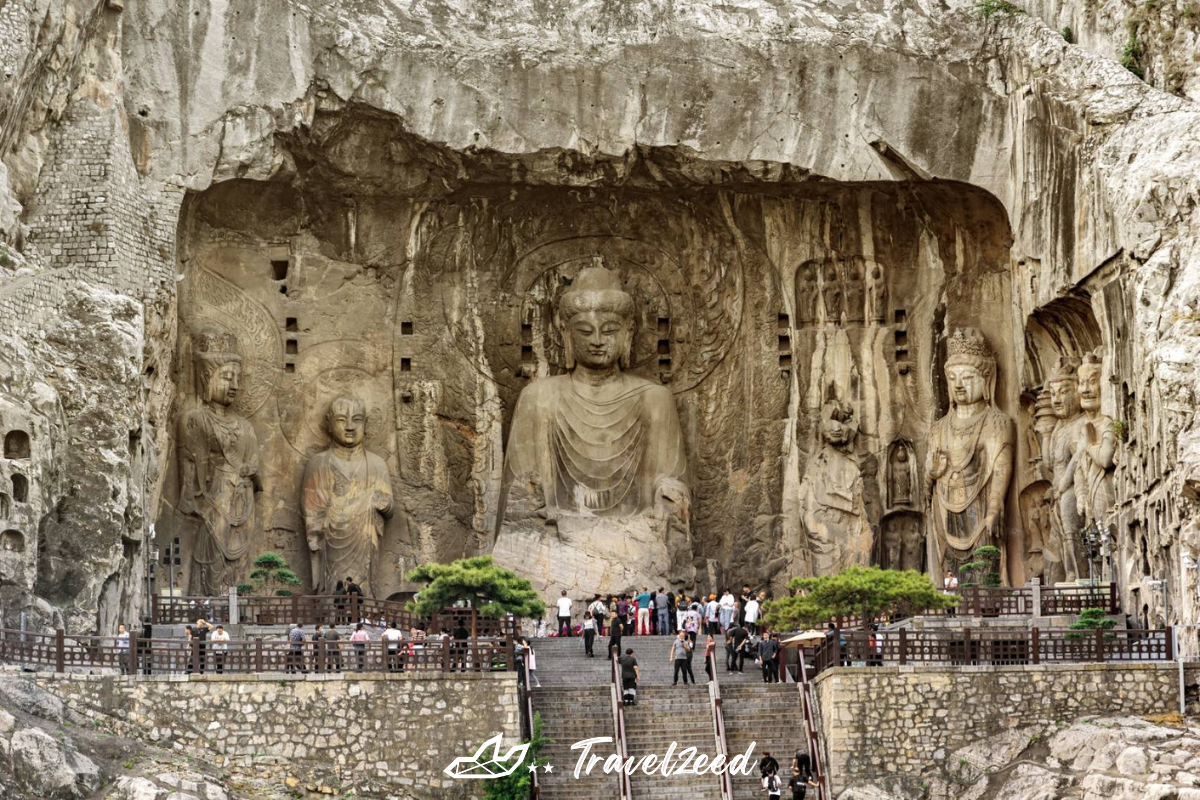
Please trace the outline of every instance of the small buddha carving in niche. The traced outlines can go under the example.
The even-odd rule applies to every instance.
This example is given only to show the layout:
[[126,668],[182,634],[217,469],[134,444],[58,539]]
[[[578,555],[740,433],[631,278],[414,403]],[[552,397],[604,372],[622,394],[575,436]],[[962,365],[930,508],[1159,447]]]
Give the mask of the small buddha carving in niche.
[[[1015,431],[1013,421],[995,405],[996,355],[981,332],[973,328],[958,329],[948,341],[945,372],[950,398],[951,410],[933,425],[930,433],[926,469],[926,483],[930,506],[928,568],[936,580],[971,559],[971,553],[982,545],[1002,546],[1004,502],[1012,472]],[[1001,558],[1002,580],[1005,575]]]
[[815,322],[817,318],[817,305],[819,298],[817,279],[818,275],[818,264],[813,261],[807,261],[801,266],[797,274],[796,287],[796,305],[798,322],[802,324],[809,324]]
[[332,592],[338,580],[349,576],[359,582],[367,596],[371,596],[372,568],[384,530],[384,520],[393,516],[393,496],[388,468],[383,458],[365,449],[366,405],[359,397],[346,395],[332,400],[325,421],[331,438],[330,447],[311,458],[306,467],[302,492],[302,506],[308,545],[312,559],[314,588],[319,593]]
[[841,283],[839,279],[837,265],[831,260],[826,262],[823,272],[823,281],[822,294],[825,316],[825,323],[829,325],[841,325],[843,310],[843,293]]
[[178,454],[180,473],[179,511],[199,521],[192,547],[191,594],[207,596],[218,595],[241,581],[252,537],[258,532],[254,493],[260,489],[258,441],[251,424],[230,408],[237,396],[242,373],[242,362],[235,335],[207,327],[193,338],[193,353],[198,404],[183,414],[178,425]]

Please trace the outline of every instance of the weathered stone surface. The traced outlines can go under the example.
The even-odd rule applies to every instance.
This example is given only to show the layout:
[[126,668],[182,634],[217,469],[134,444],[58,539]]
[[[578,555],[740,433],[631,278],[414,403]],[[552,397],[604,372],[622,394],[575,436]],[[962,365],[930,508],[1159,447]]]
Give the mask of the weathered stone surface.
[[10,755],[14,777],[20,783],[47,798],[70,798],[87,796],[100,787],[100,772],[94,762],[39,728],[25,728],[15,732],[10,739]]

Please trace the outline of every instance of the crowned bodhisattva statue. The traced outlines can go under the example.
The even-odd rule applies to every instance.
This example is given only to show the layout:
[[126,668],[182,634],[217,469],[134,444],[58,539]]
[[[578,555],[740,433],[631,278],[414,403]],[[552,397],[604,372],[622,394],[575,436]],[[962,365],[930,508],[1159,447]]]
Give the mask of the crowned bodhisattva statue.
[[238,394],[243,364],[234,335],[210,328],[200,331],[193,340],[196,393],[199,403],[184,413],[179,419],[177,448],[180,474],[179,512],[199,520],[192,546],[192,564],[189,581],[191,595],[213,596],[221,594],[242,580],[251,539],[258,531],[255,509],[255,491],[260,490],[258,441],[250,423],[230,409]]
[[[950,396],[951,411],[935,423],[930,432],[926,470],[926,488],[930,506],[930,523],[928,531],[928,568],[935,581],[940,581],[945,572],[971,560],[972,551],[985,544],[1003,548],[1004,504],[1012,472],[1015,431],[1013,421],[995,405],[996,356],[981,332],[974,328],[957,329],[948,344],[948,355],[944,369]],[[1002,581],[1006,578],[1003,556],[1000,560]]]
[[339,580],[350,577],[357,581],[367,596],[372,596],[372,569],[384,529],[384,520],[393,514],[393,495],[388,467],[383,459],[365,448],[366,407],[364,401],[354,396],[341,396],[331,402],[325,420],[332,441],[329,448],[312,457],[306,466],[302,494],[302,503],[308,546],[311,554],[314,589],[317,593],[331,593]]
[[507,443],[495,555],[498,561],[545,577],[545,588],[626,589],[643,581],[666,582],[671,571],[690,566],[689,497],[684,440],[671,390],[626,371],[630,362],[635,320],[634,299],[623,288],[617,274],[601,266],[584,268],[558,300],[554,322],[564,342],[566,374],[539,379],[524,389],[518,399]]

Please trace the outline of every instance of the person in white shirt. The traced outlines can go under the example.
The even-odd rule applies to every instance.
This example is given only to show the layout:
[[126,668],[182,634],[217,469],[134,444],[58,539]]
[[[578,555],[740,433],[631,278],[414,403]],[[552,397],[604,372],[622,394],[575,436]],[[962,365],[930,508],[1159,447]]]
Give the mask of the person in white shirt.
[[745,626],[752,635],[757,635],[757,621],[759,617],[760,609],[759,601],[755,598],[751,598],[746,604],[744,614],[745,622]]
[[607,606],[600,596],[596,595],[592,602],[587,609],[590,612],[595,623],[596,633],[601,636],[604,634],[604,622],[607,615]]
[[567,591],[563,590],[560,597],[556,602],[559,627],[558,628],[558,635],[569,637],[571,634],[571,619],[572,601],[567,595]]
[[722,633],[729,629],[735,606],[735,599],[730,590],[725,588],[719,602],[719,615],[721,630]]
[[715,594],[709,594],[709,600],[705,607],[705,620],[706,624],[705,629],[705,633],[712,634],[718,633],[719,617],[719,611],[720,607]]
[[230,637],[229,633],[225,631],[222,625],[218,625],[213,633],[209,637],[214,657],[214,661],[217,674],[222,673],[229,647]]
[[387,641],[388,667],[389,672],[403,671],[403,658],[400,646],[403,639],[403,634],[395,625],[389,622],[381,637]]
[[119,625],[116,639],[117,649],[117,655],[120,665],[121,674],[128,674],[130,636],[124,624]]

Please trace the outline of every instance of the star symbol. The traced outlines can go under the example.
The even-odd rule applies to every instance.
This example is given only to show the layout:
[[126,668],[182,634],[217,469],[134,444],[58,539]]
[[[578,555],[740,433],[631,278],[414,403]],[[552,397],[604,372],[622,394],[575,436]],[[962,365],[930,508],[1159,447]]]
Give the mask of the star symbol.
[[528,767],[529,772],[535,772],[537,768],[537,767],[536,763],[531,763]]
[[552,765],[550,764],[546,764],[543,770],[547,773],[551,773],[553,769]]

